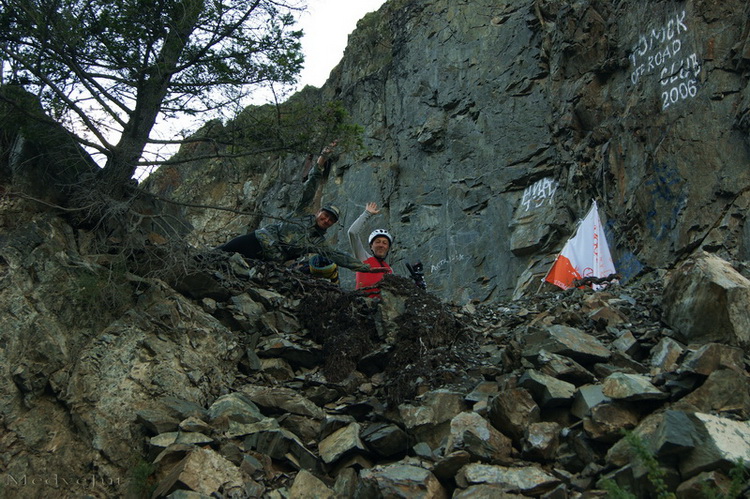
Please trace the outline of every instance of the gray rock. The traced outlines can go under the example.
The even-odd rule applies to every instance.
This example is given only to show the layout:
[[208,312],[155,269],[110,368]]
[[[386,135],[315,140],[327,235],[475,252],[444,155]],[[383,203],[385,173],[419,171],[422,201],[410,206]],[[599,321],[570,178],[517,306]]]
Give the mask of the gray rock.
[[[246,474],[250,475],[254,474],[260,470],[263,470],[264,466],[263,463],[254,456],[246,452],[242,457],[240,467]],[[267,455],[265,459],[268,459]]]
[[750,462],[750,423],[743,421],[737,421],[708,414],[696,413],[692,415],[693,422],[701,428],[702,441],[693,448],[691,452],[681,455],[680,466],[680,472],[686,477],[692,477],[703,471],[722,468],[729,468],[739,461]]
[[640,345],[635,337],[632,332],[627,331],[622,334],[614,341],[612,342],[612,346],[619,351],[631,357],[632,357],[638,353],[640,349]]
[[266,488],[262,484],[255,481],[255,480],[250,479],[245,482],[244,487],[244,492],[247,497],[260,497],[266,492]]
[[574,400],[571,409],[571,413],[580,419],[582,419],[590,414],[591,409],[597,405],[611,400],[602,393],[602,386],[597,384],[598,385],[586,385],[578,388],[574,396]]
[[165,497],[171,499],[210,499],[211,496],[197,492],[188,490],[176,490]]
[[236,438],[254,434],[260,431],[275,430],[281,428],[277,420],[273,418],[265,418],[257,422],[249,423],[242,423],[230,420],[227,427],[224,430],[223,435],[228,438]]
[[275,379],[279,382],[289,381],[295,377],[295,372],[286,360],[279,358],[265,358],[261,360],[260,370],[265,374]]
[[211,433],[211,426],[202,420],[196,417],[191,416],[187,418],[179,424],[179,429],[184,432],[188,432]]
[[248,295],[253,301],[261,304],[268,309],[278,309],[283,307],[289,303],[288,299],[283,295],[277,292],[271,290],[258,287],[252,287],[247,290]]
[[296,476],[290,490],[290,497],[301,499],[327,499],[335,497],[333,490],[317,477],[311,473],[303,469]]
[[390,346],[397,342],[400,329],[395,322],[398,317],[404,314],[406,310],[406,298],[383,289],[381,292],[381,305],[378,309],[376,317],[376,327],[380,339]]
[[280,412],[287,412],[320,420],[324,418],[324,411],[308,399],[291,389],[282,387],[270,387],[254,385],[244,385],[239,390],[250,400],[265,411],[273,413]]
[[567,405],[571,404],[576,390],[575,386],[570,383],[556,379],[533,370],[527,370],[518,381],[518,385],[528,390],[542,409]]
[[474,387],[474,389],[467,395],[465,400],[470,403],[488,402],[498,394],[499,387],[496,382],[482,381]]
[[596,362],[603,362],[610,358],[611,352],[599,341],[594,337],[578,329],[561,325],[554,325],[544,328],[532,328],[524,339],[527,346],[523,353],[525,357],[534,358],[543,350],[551,353],[563,355],[583,364],[592,364]]
[[696,432],[696,427],[687,413],[679,411],[667,410],[661,416],[662,419],[654,435],[649,438],[648,446],[656,456],[681,455],[693,449],[699,442],[695,436]]
[[746,384],[747,379],[746,375],[731,369],[722,369],[712,373],[703,384],[677,402],[674,407],[694,412],[723,412],[736,414],[743,420],[750,418],[750,386]]
[[253,300],[248,294],[244,293],[243,294],[232,296],[230,301],[236,312],[246,317],[247,322],[251,325],[253,325],[259,321],[261,317],[265,312],[265,307],[261,304]]
[[317,440],[321,433],[321,422],[313,418],[290,413],[287,413],[278,418],[281,427],[290,431],[298,437],[301,441],[309,443]]
[[553,219],[555,215],[553,199],[559,184],[553,177],[548,177],[538,180],[525,189],[520,205],[514,215],[511,225],[510,249],[516,255],[520,256],[528,254],[532,254],[541,248],[550,230],[549,221]]
[[679,485],[674,493],[678,499],[702,499],[705,495],[705,490],[711,490],[727,496],[731,493],[731,479],[721,472],[715,471],[703,472],[687,480]]
[[541,373],[563,381],[571,383],[577,386],[596,381],[594,375],[572,359],[563,355],[554,354],[541,350],[536,360],[535,365]]
[[683,355],[684,349],[678,342],[670,338],[663,338],[651,349],[650,363],[652,367],[652,374],[656,374],[664,372],[668,372],[677,371],[679,365],[678,362]]
[[284,309],[274,309],[265,313],[260,317],[260,321],[265,330],[275,335],[284,334],[298,334],[301,332],[302,328],[295,316],[289,313]]
[[246,349],[246,356],[244,360],[244,364],[249,372],[256,372],[260,370],[262,366],[261,361],[254,349]]
[[169,415],[167,411],[155,409],[145,409],[136,412],[136,421],[144,426],[153,434],[157,434],[174,431],[178,428],[179,420]]
[[262,358],[280,358],[285,360],[291,364],[295,368],[301,367],[312,368],[322,363],[323,360],[321,347],[309,341],[299,338],[291,339],[278,335],[262,338],[259,342],[257,349],[258,356]]
[[[609,473],[604,474],[601,481],[597,482],[596,488],[603,489],[603,480],[609,480],[614,482],[623,490],[625,490],[637,497],[646,497],[654,490],[654,486],[648,475],[648,469],[637,460],[630,464]],[[660,464],[661,480],[667,490],[674,490],[680,483],[680,476],[678,471],[672,467],[664,464]]]
[[[672,410],[652,414],[643,419],[633,431],[633,435],[641,441],[649,453],[661,458],[661,463],[670,462],[684,462],[687,457],[693,455],[697,447],[703,447],[706,442],[702,442],[699,429],[700,425],[691,414]],[[629,463],[638,463],[636,451],[627,439],[621,439],[611,447],[607,453],[606,461],[616,467],[627,467]],[[635,477],[636,481],[646,480],[647,471],[640,463],[636,468],[630,469],[626,474],[629,480]],[[701,456],[700,450],[695,456]],[[709,452],[703,455],[712,454]]]
[[662,392],[651,383],[648,377],[642,375],[622,373],[614,373],[606,378],[602,384],[602,391],[604,395],[612,399],[628,401],[662,400],[667,398],[668,394]]
[[439,458],[432,469],[433,474],[442,481],[452,481],[460,469],[467,464],[475,461],[475,458],[468,452],[464,450],[459,450],[444,455]]
[[492,426],[488,421],[478,414],[473,412],[464,412],[451,419],[450,432],[445,448],[445,454],[450,454],[459,451],[466,451],[475,460],[497,464],[510,464],[512,460],[512,443],[510,439]]
[[375,423],[368,426],[360,432],[360,437],[367,447],[381,457],[389,457],[404,453],[407,451],[408,435],[396,425],[381,423]]
[[514,388],[500,392],[492,401],[489,413],[489,419],[493,426],[513,439],[516,444],[520,443],[528,424],[540,421],[540,413],[539,407],[527,389],[519,388]]
[[[131,453],[137,445],[133,437],[131,426],[135,420],[135,410],[151,404],[156,394],[170,393],[185,408],[184,401],[192,401],[191,406],[211,400],[220,387],[234,379],[235,370],[225,361],[234,356],[238,348],[232,334],[214,318],[204,313],[199,307],[158,282],[154,283],[142,296],[139,311],[125,315],[79,349],[65,392],[65,403],[76,407],[76,424],[92,438],[99,450],[118,459]],[[169,327],[164,327],[164,319],[170,323]]]
[[220,418],[240,423],[254,423],[262,420],[265,418],[258,407],[247,396],[240,392],[235,392],[222,396],[212,403],[208,410],[208,414],[212,422]]
[[154,493],[155,497],[168,495],[178,483],[190,490],[203,494],[210,495],[220,490],[228,491],[232,489],[242,489],[244,477],[238,468],[215,452],[209,449],[202,449],[198,448],[189,453],[179,464],[174,467],[158,485]]
[[340,395],[339,391],[330,386],[321,385],[317,385],[305,389],[304,396],[313,403],[318,406],[324,406],[335,401]]
[[360,471],[360,484],[357,490],[356,497],[365,497],[375,493],[379,497],[407,497],[431,499],[447,499],[448,493],[433,474],[426,469],[413,465],[396,463],[389,465],[378,466]]
[[[625,467],[631,462],[636,461],[636,453],[626,438],[621,438],[606,451],[605,462],[609,465],[615,468]],[[657,441],[654,438],[663,422],[664,418],[663,414],[651,414],[642,419],[632,433],[636,437],[646,444]]]
[[429,460],[434,460],[436,456],[433,450],[427,443],[423,442],[419,442],[411,448],[413,455],[418,457]]
[[320,439],[323,439],[336,431],[356,421],[354,417],[348,415],[326,414],[325,418],[321,424]]
[[[162,467],[171,467],[184,459],[187,454],[196,449],[195,445],[178,443],[174,443],[161,450],[158,455],[154,458],[152,462],[155,466]],[[151,450],[159,450],[158,447]]]
[[236,466],[241,467],[243,462],[244,454],[243,450],[241,447],[241,442],[233,440],[231,441],[225,441],[219,444],[218,452],[219,452],[221,456],[232,462]]
[[153,437],[149,441],[151,446],[158,448],[165,448],[173,444],[198,445],[205,445],[213,442],[213,438],[207,436],[200,433],[190,432],[169,432],[167,433],[163,433]]
[[560,484],[560,480],[544,471],[541,467],[525,466],[511,468],[501,466],[473,463],[465,466],[461,469],[456,477],[458,485],[463,488],[478,484],[494,484],[503,487],[505,492],[514,493],[520,493],[524,495],[537,495],[553,489]]
[[456,490],[451,499],[523,499],[528,496],[520,494],[507,493],[502,485],[490,484],[480,484],[469,486],[468,488]]
[[524,458],[543,462],[553,460],[557,453],[560,443],[559,437],[561,430],[560,425],[554,422],[536,422],[529,425],[526,430],[524,437],[524,443],[522,451]]
[[540,496],[540,499],[564,499],[568,498],[569,494],[568,487],[564,484],[559,484],[558,486]]
[[[368,457],[361,454],[352,454],[345,456],[331,467],[325,466],[326,469],[330,469],[330,475],[337,476],[344,470],[351,469],[356,470],[369,469],[375,466],[375,462]],[[357,478],[356,483],[359,488],[359,481]]]
[[592,408],[589,416],[584,419],[584,429],[591,439],[595,441],[614,443],[621,438],[623,430],[632,430],[639,422],[639,414],[633,407],[622,403],[613,402],[598,404]]
[[742,347],[750,346],[750,318],[746,312],[750,307],[750,281],[730,266],[728,262],[712,254],[704,252],[696,255],[674,270],[665,284],[663,302],[665,321],[684,336],[687,342],[720,342]]
[[196,417],[203,420],[207,420],[209,418],[208,411],[203,407],[194,402],[177,398],[178,397],[165,397],[158,400],[170,413],[174,417],[180,421],[184,420],[190,417]]
[[744,350],[740,348],[714,343],[709,343],[689,352],[681,364],[678,371],[701,374],[707,376],[711,375],[713,372],[723,368],[729,368],[739,372],[744,372]]
[[354,497],[358,484],[359,477],[354,468],[342,468],[337,475],[336,480],[334,484],[333,489],[337,497]]
[[450,431],[450,422],[452,418],[466,409],[463,393],[440,389],[425,393],[418,400],[419,405],[403,404],[399,406],[399,414],[404,424],[405,428],[412,431],[419,441],[424,441],[433,448],[438,448],[443,438],[447,437]]
[[246,435],[243,442],[244,449],[250,451],[256,451],[261,454],[267,455],[273,459],[284,461],[298,469],[306,469],[314,472],[319,470],[318,458],[292,433],[280,427],[274,419],[270,421],[244,425],[244,430],[242,434]]
[[357,452],[366,453],[367,449],[361,440],[359,435],[361,427],[358,423],[353,423],[336,431],[318,443],[318,448],[321,459],[327,464],[331,464],[343,458],[345,455]]

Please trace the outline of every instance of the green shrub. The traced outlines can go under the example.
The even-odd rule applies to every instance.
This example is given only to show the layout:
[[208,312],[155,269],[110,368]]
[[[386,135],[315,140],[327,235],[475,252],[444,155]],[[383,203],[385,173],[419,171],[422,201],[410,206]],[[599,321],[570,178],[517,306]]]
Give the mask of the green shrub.
[[155,470],[155,466],[151,463],[141,459],[133,466],[129,475],[128,486],[128,497],[139,498],[147,498],[151,497],[157,485],[152,476]]
[[[624,437],[634,452],[636,457],[647,470],[647,478],[653,487],[656,499],[675,499],[675,494],[669,491],[665,479],[667,472],[662,468],[654,455],[646,446],[641,438],[634,433],[625,431]],[[742,497],[750,488],[748,481],[749,475],[744,463],[741,459],[734,466],[730,472],[731,482],[730,491],[724,493],[706,485],[702,492],[707,499],[734,499]],[[637,496],[619,486],[614,480],[609,479],[604,481],[602,485],[608,493],[608,497],[615,499],[637,499]]]
[[113,264],[110,268],[102,269],[98,271],[84,271],[71,281],[72,291],[70,295],[78,311],[93,323],[98,319],[119,315],[131,304],[132,296],[132,288],[126,277],[126,272],[123,264]]

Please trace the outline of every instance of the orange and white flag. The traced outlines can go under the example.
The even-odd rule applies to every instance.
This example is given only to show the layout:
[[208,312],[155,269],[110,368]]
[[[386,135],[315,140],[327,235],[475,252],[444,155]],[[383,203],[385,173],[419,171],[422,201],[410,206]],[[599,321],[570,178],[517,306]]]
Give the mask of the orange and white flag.
[[606,277],[616,272],[614,266],[598,212],[596,201],[593,201],[593,205],[586,216],[580,224],[574,236],[567,241],[544,280],[564,289],[568,289],[572,287],[574,281],[587,277]]

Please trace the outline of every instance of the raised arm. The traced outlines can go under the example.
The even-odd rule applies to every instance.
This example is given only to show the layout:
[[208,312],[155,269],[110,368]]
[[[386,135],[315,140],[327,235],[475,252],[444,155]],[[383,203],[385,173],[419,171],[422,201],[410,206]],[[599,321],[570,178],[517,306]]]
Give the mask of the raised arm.
[[298,215],[304,214],[314,201],[316,192],[321,182],[325,169],[327,163],[337,144],[335,140],[334,142],[324,148],[308,175],[308,177],[304,184],[302,194],[295,208],[294,213]]
[[363,232],[366,222],[380,211],[378,208],[376,203],[371,202],[366,205],[365,211],[352,223],[347,232],[352,250],[353,254],[358,260],[363,261],[373,256],[368,252],[367,248],[363,242],[365,236]]

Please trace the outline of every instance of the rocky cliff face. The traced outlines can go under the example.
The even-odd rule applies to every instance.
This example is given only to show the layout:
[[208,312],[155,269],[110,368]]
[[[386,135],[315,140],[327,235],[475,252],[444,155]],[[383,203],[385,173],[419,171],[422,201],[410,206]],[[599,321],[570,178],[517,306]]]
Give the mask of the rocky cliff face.
[[[663,1],[636,2],[582,1],[467,2],[393,0],[360,21],[343,58],[314,100],[342,100],[356,122],[364,125],[367,157],[342,156],[324,189],[323,200],[337,202],[345,211],[344,228],[358,216],[367,201],[376,201],[386,209],[374,224],[391,229],[399,239],[391,257],[398,271],[410,260],[422,259],[432,291],[453,302],[484,301],[536,292],[555,255],[595,198],[599,204],[617,269],[627,280],[644,268],[669,267],[699,247],[714,251],[733,261],[748,260],[750,233],[743,223],[748,204],[750,91],[747,83],[750,48],[747,2]],[[299,158],[273,168],[277,180],[268,188],[260,188],[261,180],[234,167],[224,182],[221,197],[210,200],[238,207],[260,193],[266,214],[286,212],[303,159]],[[239,225],[205,224],[205,213],[199,215],[202,241],[225,241]],[[349,250],[343,232],[338,238],[339,248]]]
[[[360,497],[600,497],[608,485],[645,497],[657,489],[637,457],[640,444],[662,473],[665,486],[682,498],[696,497],[704,487],[731,498],[747,485],[740,461],[750,461],[750,389],[747,354],[750,282],[713,254],[698,254],[668,276],[655,272],[603,291],[554,292],[480,307],[450,307],[401,276],[387,276],[382,285],[382,303],[279,266],[222,254],[183,266],[170,282],[117,269],[111,254],[94,252],[94,235],[20,201],[5,200],[1,209],[0,298],[3,323],[0,345],[0,492],[6,497]],[[632,431],[634,440],[622,438],[622,430]]]
[[[750,385],[748,381],[750,282],[745,276],[749,236],[745,223],[748,177],[748,6],[740,2],[420,2],[392,1],[360,23],[344,58],[323,89],[303,92],[310,101],[341,99],[364,126],[369,155],[337,160],[320,197],[343,206],[346,227],[371,199],[385,206],[379,222],[398,235],[393,265],[423,259],[431,294],[394,275],[385,283],[382,303],[280,267],[225,254],[183,259],[164,235],[182,233],[173,216],[162,216],[157,202],[115,207],[142,224],[133,234],[111,233],[17,193],[37,179],[50,157],[41,143],[27,144],[32,158],[45,158],[36,170],[13,154],[0,157],[0,496],[140,497],[590,497],[603,495],[607,480],[644,498],[656,490],[636,452],[639,440],[656,460],[667,488],[682,498],[698,497],[704,486],[728,496],[747,493],[742,475],[733,485],[730,471],[750,461]],[[169,166],[156,174],[150,188],[197,204],[187,214],[195,228],[186,239],[203,250],[240,232],[259,213],[284,214],[298,196],[303,159],[256,158]],[[601,292],[540,290],[539,279],[593,197],[600,203],[623,282]],[[621,430],[631,430],[639,439],[623,440]],[[200,155],[201,143],[180,153]],[[205,209],[212,204],[237,212]],[[340,230],[337,245],[348,249]]]

